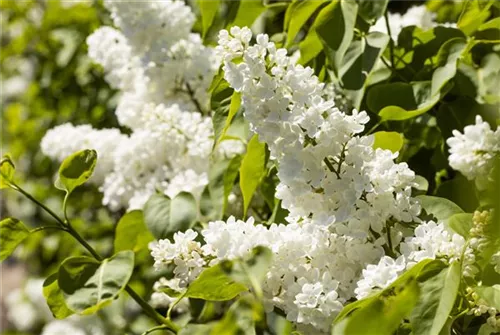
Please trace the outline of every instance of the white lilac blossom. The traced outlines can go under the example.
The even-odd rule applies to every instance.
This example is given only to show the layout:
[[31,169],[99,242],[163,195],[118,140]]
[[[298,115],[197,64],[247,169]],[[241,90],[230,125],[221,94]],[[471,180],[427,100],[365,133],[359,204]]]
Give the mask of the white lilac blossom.
[[333,101],[324,99],[324,86],[314,74],[312,69],[297,65],[288,57],[286,49],[277,49],[265,34],[256,35],[256,45],[249,46],[252,35],[248,28],[233,27],[230,32],[223,30],[219,33],[219,45],[216,49],[223,61],[224,75],[230,86],[242,94],[242,105],[252,130],[259,135],[259,139],[267,143],[273,159],[277,160],[280,183],[277,187],[276,196],[282,200],[282,206],[290,211],[290,217],[312,217],[313,222],[325,225],[335,223],[335,229],[342,234],[351,234],[367,237],[370,228],[379,233],[389,218],[406,222],[415,220],[420,210],[419,206],[410,196],[411,188],[414,184],[414,174],[405,163],[394,164],[396,155],[387,150],[372,150],[372,136],[360,136],[369,119],[366,113],[353,110],[351,115],[342,112],[335,107]]
[[95,316],[80,316],[74,315],[64,320],[55,320],[48,306],[43,293],[43,284],[44,280],[40,278],[30,278],[25,282],[23,286],[12,291],[7,294],[4,301],[7,313],[6,312],[7,319],[15,330],[22,332],[31,332],[39,328],[44,324],[41,335],[65,335],[69,334],[76,335],[104,335],[106,333],[100,320]]
[[159,270],[170,264],[174,264],[174,278],[182,288],[189,284],[202,270],[223,260],[245,256],[251,249],[259,245],[268,247],[274,254],[272,263],[263,285],[265,303],[268,308],[278,307],[286,313],[288,319],[296,323],[313,325],[316,329],[327,331],[336,314],[340,311],[344,303],[355,296],[354,290],[357,279],[364,266],[379,259],[383,253],[382,247],[367,242],[363,239],[344,236],[329,232],[327,228],[305,221],[300,223],[274,224],[269,227],[259,224],[255,226],[253,218],[243,221],[230,217],[227,222],[221,221],[212,222],[201,232],[203,243],[195,241],[198,234],[192,230],[174,234],[173,242],[166,240],[161,240],[150,245],[155,262],[155,268]]
[[[438,24],[435,20],[437,15],[435,13],[428,11],[425,5],[420,5],[411,7],[403,14],[397,13],[389,13],[388,18],[389,26],[391,34],[391,38],[396,41],[397,41],[399,34],[404,27],[412,26],[416,26],[424,30],[430,29],[436,26],[452,27],[456,27],[456,23],[448,23]],[[370,27],[370,31],[376,31],[388,34],[386,22],[383,16],[376,21],[374,25]]]
[[142,120],[144,127],[133,132],[113,153],[115,169],[106,176],[102,189],[104,196],[103,203],[113,209],[124,207],[130,209],[141,209],[148,197],[158,190],[172,198],[182,191],[192,192],[198,198],[208,181],[207,173],[208,167],[207,163],[213,143],[212,137],[213,133],[211,120],[196,113],[182,111],[178,105],[166,106],[149,104],[143,108]]
[[439,257],[445,257],[451,262],[459,259],[464,250],[465,240],[462,236],[451,231],[442,223],[436,223],[433,221],[428,221],[417,226],[414,232],[414,236],[405,239],[401,246],[401,253],[407,257],[407,261],[409,265],[415,264],[425,259],[435,259]]
[[461,134],[458,130],[453,130],[453,137],[447,139],[450,154],[448,158],[450,166],[461,173],[470,180],[475,180],[478,186],[485,186],[494,164],[494,157],[500,154],[500,126],[494,132],[488,123],[483,120],[478,114],[476,117],[475,124],[466,126]]
[[[107,80],[112,87],[119,89],[121,94],[115,112],[120,125],[130,128],[132,132],[129,136],[123,135],[116,129],[96,130],[87,125],[81,126],[63,125],[50,130],[42,141],[42,151],[49,156],[60,161],[75,151],[90,148],[98,151],[98,163],[92,180],[103,193],[103,204],[114,210],[125,208],[129,210],[141,209],[150,196],[156,192],[161,192],[170,197],[175,197],[179,192],[186,191],[198,198],[208,182],[209,157],[212,151],[214,133],[211,119],[201,114],[208,113],[208,88],[214,74],[220,63],[212,48],[204,46],[199,35],[191,33],[195,18],[190,8],[181,1],[171,1],[135,3],[107,0],[105,4],[110,13],[116,28],[104,26],[96,30],[87,40],[90,58],[103,67]],[[236,140],[229,140],[222,143],[214,154],[229,158],[244,151],[244,146]]]
[[29,279],[22,287],[15,289],[7,294],[4,301],[7,314],[7,319],[17,330],[25,332],[35,329],[39,325],[51,319],[52,315],[46,304],[42,291],[43,283],[43,279]]
[[426,259],[440,259],[447,263],[458,261],[463,255],[464,267],[464,275],[470,277],[474,275],[473,265],[475,261],[475,257],[473,253],[473,249],[467,246],[465,240],[462,236],[451,231],[442,223],[436,223],[433,221],[424,222],[417,226],[414,232],[414,236],[410,236],[404,239],[400,246],[401,255],[395,260],[387,256],[382,257],[377,264],[370,264],[363,270],[361,279],[357,282],[357,286],[355,290],[357,299],[361,299],[388,286],[401,274],[419,262]]
[[[204,269],[224,259],[232,259],[244,256],[254,247],[259,245],[267,247],[273,252],[273,261],[262,286],[266,307],[282,309],[290,320],[301,326],[312,326],[318,332],[328,331],[333,319],[347,301],[369,295],[373,290],[386,288],[403,271],[422,259],[441,258],[449,262],[455,261],[462,253],[466,241],[459,235],[449,232],[443,225],[432,222],[421,223],[415,230],[415,236],[408,236],[398,222],[419,222],[420,205],[411,197],[411,188],[414,184],[414,174],[407,165],[394,163],[397,154],[384,150],[372,148],[372,137],[360,135],[369,119],[366,113],[354,110],[350,115],[336,109],[332,100],[325,100],[325,89],[311,69],[296,65],[286,54],[286,50],[276,48],[266,35],[257,35],[255,45],[250,46],[252,35],[248,28],[233,27],[230,32],[221,30],[217,49],[222,60],[226,80],[242,97],[242,105],[251,128],[268,145],[272,158],[277,162],[279,182],[276,195],[291,213],[287,218],[288,224],[255,225],[252,217],[245,222],[231,217],[226,221],[210,222],[200,235],[192,230],[174,234],[173,241],[161,240],[150,245],[157,270],[174,264],[174,279],[179,281],[181,287],[186,287]],[[391,238],[394,251],[402,249],[396,260],[384,255],[388,223],[392,225]]]
[[404,256],[400,256],[396,260],[387,256],[382,257],[377,265],[371,264],[366,267],[362,272],[362,279],[357,282],[357,286],[355,290],[357,300],[358,299],[362,299],[368,296],[372,293],[385,288],[390,284],[395,281],[400,274],[406,269],[406,265]]
[[181,104],[183,108],[191,111],[197,109],[196,103],[204,108],[209,104],[207,90],[219,63],[212,48],[204,46],[199,35],[190,33],[195,17],[190,8],[182,1],[172,1],[133,3],[113,0],[108,0],[104,3],[110,11],[114,22],[118,29],[107,27],[101,27],[88,37],[89,55],[93,60],[103,66],[108,81],[113,86],[121,89],[123,95],[116,112],[121,124],[134,129],[142,126],[136,122],[140,118],[141,106],[145,103],[167,104],[174,103]]
[[42,331],[41,335],[65,335],[69,334],[76,335],[89,335],[84,330],[78,327],[68,320],[55,320],[45,325]]
[[108,334],[106,330],[103,323],[100,318],[94,315],[92,316],[87,316],[73,315],[63,320],[53,320],[49,322],[44,326],[42,330],[41,335],[69,335],[67,334],[76,335],[103,335]]

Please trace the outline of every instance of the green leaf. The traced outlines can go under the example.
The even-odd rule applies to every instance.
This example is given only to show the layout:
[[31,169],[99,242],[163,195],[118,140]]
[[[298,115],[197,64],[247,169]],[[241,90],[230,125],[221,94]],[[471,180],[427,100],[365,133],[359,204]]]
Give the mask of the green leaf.
[[449,217],[447,224],[451,229],[462,236],[467,239],[469,237],[470,229],[471,229],[473,224],[472,222],[473,214],[467,213],[458,213]]
[[86,149],[75,153],[67,157],[62,163],[59,169],[58,179],[56,182],[56,187],[65,191],[69,194],[77,187],[83,184],[91,177],[97,162],[97,152],[94,150],[90,150]]
[[500,94],[498,88],[500,84],[500,56],[495,53],[490,53],[481,60],[481,65],[477,72],[477,78],[478,94],[476,98],[477,101],[482,104],[487,103],[492,104],[496,104],[500,103]]
[[431,96],[431,89],[432,85],[430,81],[422,81],[420,82],[404,83],[398,82],[373,86],[368,92],[367,103],[370,110],[374,113],[378,113],[383,121],[393,120],[400,121],[412,118],[425,113],[435,105],[439,101],[440,95]]
[[327,2],[323,0],[313,1],[301,1],[295,0],[288,7],[285,14],[284,29],[287,33],[286,48],[290,47],[298,33],[307,21],[319,7],[320,7]]
[[0,163],[0,189],[6,188],[10,187],[11,183],[10,182],[12,181],[15,170],[15,166],[11,159],[12,158],[8,155],[4,155],[1,160]]
[[474,35],[475,40],[485,41],[497,43],[500,42],[500,17],[497,17],[488,21],[480,26],[477,31]]
[[224,204],[223,209],[225,212],[227,205],[227,201],[239,172],[240,167],[242,163],[242,156],[238,155],[238,156],[233,157],[230,161],[226,171],[225,172],[223,177],[224,191]]
[[84,314],[91,314],[112,302],[126,286],[132,274],[134,266],[134,253],[129,250],[116,253],[115,255],[100,262],[88,257],[76,257],[68,258],[60,265],[58,276],[58,283],[65,296],[67,307],[76,312]]
[[377,19],[383,16],[388,4],[389,0],[381,0],[377,1],[369,0],[355,0],[358,4],[359,9],[358,10],[358,15],[364,19],[368,23],[374,24]]
[[404,317],[409,314],[418,300],[419,292],[419,286],[415,276],[408,276],[403,280],[398,280],[379,294],[369,299],[368,303],[353,312],[339,323],[335,323],[332,331],[332,335],[351,335],[364,334],[368,328],[371,333],[379,335],[392,335],[399,326]]
[[266,9],[261,0],[240,0],[237,12],[235,17],[233,21],[229,24],[227,28],[235,26],[242,27],[246,26],[250,27],[254,22]]
[[260,286],[267,274],[273,257],[272,251],[265,247],[259,246],[252,249],[250,253],[240,260],[228,261],[223,261],[221,264],[221,268],[226,274],[237,282],[242,283],[249,287],[253,287],[255,292],[261,292]]
[[212,24],[217,13],[220,5],[220,0],[216,0],[206,1],[200,0],[197,2],[200,10],[202,22],[202,37],[204,38]]
[[212,324],[189,324],[184,327],[184,328],[180,330],[179,335],[204,335],[209,334],[212,329],[215,326]]
[[398,152],[402,148],[404,143],[404,139],[403,135],[397,132],[392,132],[380,131],[373,134],[374,136],[374,140],[373,147],[374,149],[378,148],[390,150],[394,153]]
[[0,222],[0,261],[4,260],[12,254],[17,246],[25,239],[29,236],[29,231],[24,224],[20,221],[14,218],[6,218]]
[[477,334],[478,335],[491,335],[496,333],[496,329],[491,327],[489,324],[486,323],[482,325]]
[[465,39],[461,38],[453,38],[444,43],[439,50],[437,57],[438,57],[438,68],[436,68],[432,76],[431,87],[431,95],[438,95],[445,84],[455,76],[457,69],[457,61],[461,56],[467,45]]
[[388,35],[378,32],[372,32],[366,35],[364,39],[353,41],[350,45],[345,54],[339,72],[342,87],[345,93],[351,100],[355,108],[360,108],[365,92],[367,86],[372,85],[382,80],[387,79],[390,75],[390,71],[374,71],[375,68],[390,39]]
[[489,9],[496,0],[491,1],[466,1],[464,4],[465,7],[462,14],[457,24],[458,28],[463,31],[466,35],[470,35],[476,31],[487,19],[490,15]]
[[248,290],[247,287],[242,284],[236,282],[227,275],[225,273],[219,264],[218,264],[203,271],[189,286],[184,297],[201,299],[211,301],[222,301],[231,300],[241,293]]
[[266,321],[262,305],[251,296],[246,296],[237,300],[228,310],[223,317],[215,326],[209,334],[212,335],[256,335],[256,324],[262,324]]
[[495,309],[500,310],[500,286],[498,283],[497,285],[489,286],[479,286],[474,289],[474,291],[478,294],[481,299],[485,300],[488,306],[494,307]]
[[175,232],[184,231],[193,226],[196,221],[198,210],[195,198],[192,194],[185,192],[181,192],[173,199],[161,194],[154,194],[145,204],[143,212],[146,225],[156,239],[163,239],[172,236]]
[[133,210],[135,211],[128,212],[120,219],[116,227],[114,243],[114,251],[117,252],[124,250],[133,250],[137,259],[147,259],[149,255],[148,243],[154,240],[154,236],[150,233],[145,224],[143,212],[139,210]]
[[247,151],[241,163],[240,172],[240,188],[243,196],[244,204],[244,215],[246,218],[247,211],[253,196],[262,179],[266,173],[266,147],[265,143],[260,143],[259,140],[258,135],[254,135],[249,142],[247,147]]
[[416,281],[420,282],[440,271],[445,267],[441,261],[435,260],[427,259],[418,263],[406,271],[387,288],[381,292],[361,300],[358,300],[345,306],[337,316],[334,321],[334,325],[339,324],[348,317],[357,311],[363,309],[369,305],[379,296],[386,292],[386,293],[391,291],[396,287],[401,286],[410,279],[416,279]]
[[230,124],[231,121],[228,122],[230,107],[234,90],[232,89],[224,78],[222,69],[220,69],[218,74],[213,79],[210,90],[211,94],[210,102],[211,110],[214,110],[212,119],[214,130],[215,145],[222,139],[223,130],[227,132],[228,126],[226,128],[226,124]]
[[415,186],[415,189],[419,191],[427,192],[429,185],[427,179],[422,176],[418,175],[416,175],[414,181],[416,184],[417,182],[417,186]]
[[[358,6],[354,1],[347,0],[341,1],[334,1],[323,10],[318,17],[315,23],[315,29],[319,38],[323,45],[326,54],[331,64],[333,72],[337,78],[346,53],[353,38]],[[325,12],[326,8],[329,10]]]
[[411,325],[412,323],[413,334],[418,335],[438,335],[445,324],[453,308],[454,303],[456,299],[460,282],[461,275],[460,262],[453,262],[447,269],[443,269],[439,274],[428,279],[420,284],[420,296],[418,302],[413,311],[410,317]]
[[420,203],[423,209],[429,214],[431,214],[435,217],[440,221],[445,221],[449,219],[453,215],[459,213],[463,213],[463,210],[459,206],[447,199],[433,196],[421,195],[416,197]]
[[219,137],[217,139],[217,144],[218,144],[222,141],[226,134],[229,128],[234,117],[240,109],[241,103],[241,93],[239,92],[233,92],[233,93],[230,100],[229,107],[229,111],[225,119],[223,127]]
[[54,273],[45,280],[43,284],[43,294],[50,309],[54,317],[58,319],[63,319],[75,313],[72,310],[68,308],[64,299],[64,295],[58,284],[58,273]]
[[242,158],[239,154],[230,160],[217,161],[210,165],[209,174],[209,183],[208,187],[212,208],[214,212],[214,219],[221,219],[227,207],[227,199],[232,189],[238,174]]

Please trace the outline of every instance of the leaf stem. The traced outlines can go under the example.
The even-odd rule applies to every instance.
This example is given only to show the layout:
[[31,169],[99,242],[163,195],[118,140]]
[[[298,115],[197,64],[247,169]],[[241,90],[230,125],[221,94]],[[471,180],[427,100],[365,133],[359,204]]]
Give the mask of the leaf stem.
[[[50,209],[16,184],[12,182],[13,188],[21,193],[34,203],[38,205],[54,218],[61,226],[57,228],[67,232],[72,236],[98,261],[102,261],[103,257],[99,255],[95,249],[73,228],[69,221],[64,221]],[[170,320],[166,319],[161,315],[128,285],[126,285],[125,290],[141,307],[144,311],[148,315],[157,322],[170,330],[176,335],[180,329],[179,326]],[[35,229],[35,231],[46,229],[49,227],[40,227]]]
[[64,227],[65,225],[64,221],[56,214],[49,208],[42,203],[40,202],[36,199],[34,197],[19,186],[13,182],[11,180],[12,188],[15,190],[19,192],[46,211],[49,215],[53,217],[58,223]]
[[189,95],[191,100],[196,107],[199,112],[203,115],[207,114],[206,113],[202,107],[197,99],[196,100],[195,94],[188,82],[186,81],[185,83],[188,95]]
[[382,123],[382,121],[378,121],[365,135],[369,135],[373,133],[375,129],[379,127]]
[[168,329],[169,328],[164,325],[159,325],[161,326],[156,326],[152,328],[149,329],[141,334],[142,335],[146,335],[154,332],[160,330]]
[[31,230],[30,229],[30,233],[34,233],[45,230],[52,229],[60,230],[68,232],[67,228],[58,226],[53,225],[55,226],[43,226],[35,228]]
[[171,313],[174,307],[183,299],[187,292],[187,290],[179,296],[175,301],[171,303],[167,311],[167,315],[166,316],[167,320],[171,320]]
[[394,41],[393,41],[390,27],[388,14],[388,10],[387,8],[384,14],[385,22],[388,34],[390,38],[390,45],[389,43],[390,52],[391,64],[393,68],[394,66]]

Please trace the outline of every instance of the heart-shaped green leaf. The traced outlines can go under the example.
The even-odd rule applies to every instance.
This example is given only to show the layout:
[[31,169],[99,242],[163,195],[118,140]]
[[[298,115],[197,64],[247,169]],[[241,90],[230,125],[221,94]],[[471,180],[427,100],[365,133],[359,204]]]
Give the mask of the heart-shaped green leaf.
[[65,191],[69,194],[77,187],[83,184],[91,177],[97,162],[97,151],[87,149],[75,153],[67,157],[62,163],[59,169],[58,179],[56,182],[56,187]]

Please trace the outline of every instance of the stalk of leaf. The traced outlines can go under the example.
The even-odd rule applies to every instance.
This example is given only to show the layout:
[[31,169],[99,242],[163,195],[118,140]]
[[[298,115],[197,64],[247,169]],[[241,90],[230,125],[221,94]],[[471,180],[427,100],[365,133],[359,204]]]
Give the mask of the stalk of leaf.
[[[35,198],[11,180],[10,182],[12,188],[22,194],[37,205],[39,206],[55,219],[59,225],[58,229],[69,233],[74,238],[98,261],[102,261],[103,257],[98,254],[95,250],[72,226],[69,219],[63,220],[49,208]],[[153,309],[155,308],[150,305],[141,297],[128,285],[125,288],[126,292],[139,304],[146,314],[159,323],[163,325],[175,334],[179,331],[180,327],[172,321],[169,317],[165,318]],[[45,229],[49,227],[40,227],[34,230],[36,231]],[[68,195],[65,196],[65,203]],[[65,214],[66,210],[64,210]]]

